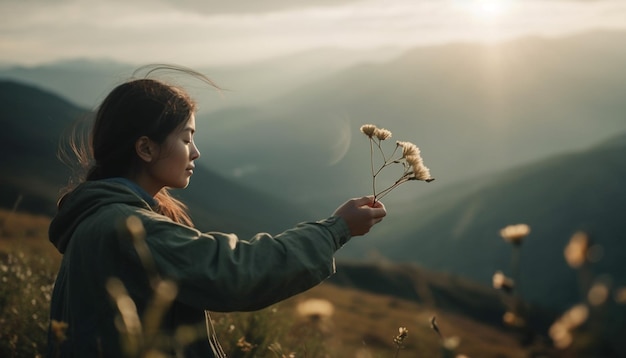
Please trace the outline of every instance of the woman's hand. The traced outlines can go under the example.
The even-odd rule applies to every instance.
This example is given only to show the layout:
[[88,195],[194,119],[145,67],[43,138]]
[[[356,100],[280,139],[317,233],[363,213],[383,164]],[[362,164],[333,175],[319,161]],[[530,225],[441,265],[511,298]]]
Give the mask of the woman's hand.
[[366,197],[356,198],[349,200],[336,209],[333,215],[339,216],[345,220],[348,225],[352,236],[359,236],[368,233],[373,226],[381,221],[386,214],[385,206],[379,201],[374,202],[374,196],[364,196]]

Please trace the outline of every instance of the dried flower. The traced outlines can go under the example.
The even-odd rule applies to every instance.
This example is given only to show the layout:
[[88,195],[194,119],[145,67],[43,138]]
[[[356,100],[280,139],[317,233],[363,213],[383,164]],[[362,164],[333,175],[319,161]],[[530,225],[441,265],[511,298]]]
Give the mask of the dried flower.
[[423,161],[422,161],[421,157],[414,155],[410,155],[405,157],[404,158],[408,164],[414,168],[417,166],[423,165]]
[[407,162],[411,165],[412,169],[412,177],[409,179],[416,180],[420,180],[428,182],[435,180],[431,177],[429,168],[424,165],[421,157],[409,156],[405,158]]
[[418,147],[414,144],[410,142],[402,141],[396,141],[397,146],[402,148],[402,157],[405,158],[410,156],[414,156],[419,157],[420,155],[420,151]]
[[323,299],[307,299],[297,305],[296,310],[300,316],[308,318],[312,320],[317,320],[325,318],[329,318],[333,315],[334,311],[334,306],[330,301]]
[[242,353],[243,352],[250,352],[257,346],[249,342],[244,338],[246,337],[240,337],[237,342],[236,345]]
[[583,324],[587,319],[589,315],[589,310],[587,306],[583,304],[579,304],[574,306],[567,311],[558,319],[553,323],[549,330],[549,333],[556,347],[562,349],[566,348],[573,342],[572,332],[573,330]]
[[502,290],[506,292],[512,292],[514,288],[514,280],[504,275],[501,271],[497,271],[493,276],[492,280],[493,282],[493,287],[496,289]]
[[609,288],[607,284],[603,282],[595,282],[592,286],[588,292],[587,297],[588,302],[593,306],[599,306],[605,303],[609,296],[610,292]]
[[408,334],[408,329],[405,327],[399,327],[399,331],[398,335],[395,336],[393,340],[396,346],[396,350],[395,357],[397,358],[399,353],[400,349],[404,348],[403,343],[406,338],[407,338]]
[[549,328],[549,334],[553,341],[555,346],[560,349],[564,349],[568,347],[572,343],[573,339],[571,332],[563,324],[556,322]]
[[449,351],[453,351],[457,349],[461,342],[460,338],[456,336],[452,336],[444,339],[442,345],[445,350]]
[[382,128],[377,128],[374,133],[374,134],[380,141],[385,140],[391,137],[392,137],[392,132],[386,129]]
[[512,327],[523,327],[526,323],[523,317],[514,312],[508,311],[503,315],[503,322],[508,325]]
[[571,238],[568,244],[565,248],[564,253],[565,258],[569,266],[573,268],[577,268],[582,266],[587,260],[588,253],[589,249],[589,238],[587,234],[581,231],[574,234]]
[[366,124],[361,126],[360,131],[366,135],[367,136],[371,138],[374,136],[377,128],[375,125],[371,124]]
[[399,333],[398,335],[394,337],[394,342],[398,347],[402,346],[402,344],[407,337],[408,335],[408,329],[405,327],[399,327]]
[[500,230],[500,234],[504,240],[511,243],[515,245],[520,245],[525,237],[529,235],[530,231],[530,227],[526,224],[517,224],[515,225],[510,225]]
[[51,331],[54,338],[57,343],[61,343],[65,341],[67,338],[66,333],[68,326],[69,325],[65,322],[59,321],[53,319],[52,321],[51,319]]
[[[392,136],[391,131],[383,128],[379,128],[375,125],[371,124],[365,124],[360,127],[360,131],[366,135],[370,140],[370,155],[373,193],[376,201],[389,193],[393,189],[401,184],[410,180],[418,180],[428,182],[435,180],[431,176],[429,168],[425,166],[421,157],[419,148],[414,143],[403,141],[397,141],[395,149],[389,157],[383,150],[381,143]],[[378,193],[376,183],[376,179],[383,169],[393,164],[399,164],[403,166],[403,171],[399,178],[391,185]],[[374,164],[374,144],[378,149],[382,158],[382,165],[376,170]],[[399,148],[402,154],[398,157],[395,156]]]
[[589,315],[589,310],[587,306],[583,304],[577,304],[571,308],[567,311],[561,316],[560,321],[566,325],[570,329],[576,328],[584,323],[587,319]]

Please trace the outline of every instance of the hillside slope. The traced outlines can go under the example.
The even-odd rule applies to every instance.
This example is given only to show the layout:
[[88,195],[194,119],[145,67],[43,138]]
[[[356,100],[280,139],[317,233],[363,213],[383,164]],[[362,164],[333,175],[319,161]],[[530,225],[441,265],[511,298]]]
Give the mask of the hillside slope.
[[[463,314],[449,304],[432,305],[432,301],[415,301],[413,297],[403,298],[398,289],[380,294],[354,288],[364,275],[351,275],[356,271],[339,264],[338,269],[343,281],[348,287],[326,282],[280,303],[254,313],[211,313],[219,339],[230,356],[240,356],[241,350],[236,348],[248,322],[258,324],[263,332],[275,337],[276,341],[257,342],[259,344],[282,343],[284,350],[302,347],[302,342],[309,343],[309,330],[303,332],[290,323],[303,323],[301,319],[310,319],[313,324],[322,323],[328,334],[323,344],[332,357],[352,357],[367,350],[375,357],[387,357],[392,355],[394,347],[393,339],[401,325],[408,328],[409,336],[401,356],[438,356],[441,343],[438,336],[429,326],[430,318],[435,314],[444,335],[460,337],[460,342],[457,351],[475,357],[526,357],[527,347],[521,347],[515,334],[499,325],[486,324],[483,319],[474,319]],[[0,316],[4,321],[0,331],[19,343],[11,345],[9,339],[0,339],[0,352],[3,357],[30,357],[32,351],[46,351],[46,333],[35,327],[47,325],[49,302],[40,299],[52,289],[52,281],[60,263],[61,256],[47,239],[48,217],[4,210],[0,208],[0,265],[9,269],[2,273],[3,281],[0,291]],[[355,266],[382,285],[381,280],[390,280],[389,286],[405,283],[405,277],[412,275],[429,283],[436,281],[439,288],[444,290],[453,279],[441,280],[441,276],[421,269],[418,276],[414,268],[405,266],[395,270],[391,267],[384,269]],[[332,306],[332,317],[315,317],[315,305],[309,304],[325,300]],[[464,294],[458,290],[450,293],[459,303],[481,295]],[[313,308],[309,315],[299,309],[300,304]],[[258,335],[249,332],[248,340],[254,343]],[[25,312],[32,313],[32,318],[25,320]],[[414,285],[407,285],[403,289],[408,292]],[[31,271],[32,275],[25,276],[21,273]],[[491,295],[496,296],[498,292],[490,289]],[[462,285],[448,287],[463,289]],[[346,281],[346,274],[354,278]],[[501,306],[497,302],[494,311]]]
[[371,240],[360,240],[341,254],[361,257],[368,252],[375,252],[394,261],[418,262],[426,267],[458,274],[488,284],[494,272],[499,269],[511,274],[512,247],[499,237],[499,230],[508,225],[522,223],[530,224],[531,232],[522,245],[521,264],[521,289],[526,299],[560,309],[580,300],[581,296],[577,273],[566,264],[563,252],[572,235],[579,230],[587,231],[595,244],[602,248],[602,258],[592,266],[593,275],[609,275],[615,286],[626,284],[626,266],[622,257],[625,247],[626,222],[623,217],[626,210],[626,147],[625,134],[587,150],[557,156],[488,177],[483,177],[444,188],[410,205],[395,208],[397,213],[386,222],[393,227],[393,231],[381,229]]
[[0,178],[0,196],[2,207],[9,207],[22,195],[20,206],[26,210],[49,214],[54,212],[59,190],[67,181],[70,171],[57,157],[60,139],[67,134],[73,122],[88,115],[88,113],[59,97],[31,86],[25,86],[16,82],[2,81],[0,85],[0,124],[3,129],[0,133],[0,170],[3,174]]

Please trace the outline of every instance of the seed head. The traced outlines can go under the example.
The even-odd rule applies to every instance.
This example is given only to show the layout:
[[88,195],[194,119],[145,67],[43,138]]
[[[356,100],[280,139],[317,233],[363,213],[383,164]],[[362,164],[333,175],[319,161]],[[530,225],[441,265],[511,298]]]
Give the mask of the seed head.
[[334,306],[330,301],[323,299],[307,299],[297,305],[296,309],[299,315],[314,321],[317,321],[322,319],[329,318],[333,315],[334,311]]
[[514,287],[514,280],[504,275],[501,271],[497,271],[493,276],[492,280],[493,282],[493,286],[495,289],[502,290],[506,292],[509,292],[513,291]]
[[366,135],[367,136],[371,138],[374,136],[377,129],[376,125],[370,124],[365,124],[360,127],[360,131]]
[[567,262],[570,267],[575,268],[581,267],[587,260],[587,256],[589,249],[589,238],[587,234],[583,232],[576,232],[571,238],[569,242],[564,251],[564,255]]
[[382,128],[377,128],[374,133],[375,136],[380,140],[385,140],[392,137],[392,132],[386,129]]
[[516,313],[511,311],[507,311],[503,316],[503,322],[508,325],[512,327],[523,327],[526,323],[523,317],[522,317]]
[[394,343],[399,347],[400,347],[408,335],[408,329],[405,327],[399,327],[399,331],[398,335],[394,337]]
[[571,332],[576,328],[583,324],[587,319],[589,315],[589,310],[587,306],[583,304],[577,304],[564,313],[560,318],[555,321],[549,329],[549,333],[556,347],[561,349],[566,348],[572,343],[573,339]]
[[432,181],[435,179],[431,177],[429,168],[427,167],[420,161],[420,162],[414,165],[413,166],[413,177],[417,180],[422,180],[428,182]]
[[402,148],[403,153],[402,156],[404,158],[411,156],[415,156],[419,157],[420,155],[420,149],[414,144],[410,142],[404,141],[396,141],[396,145]]
[[510,225],[500,230],[500,234],[504,240],[511,243],[515,245],[521,245],[522,241],[530,232],[530,227],[526,224],[518,224],[514,225]]

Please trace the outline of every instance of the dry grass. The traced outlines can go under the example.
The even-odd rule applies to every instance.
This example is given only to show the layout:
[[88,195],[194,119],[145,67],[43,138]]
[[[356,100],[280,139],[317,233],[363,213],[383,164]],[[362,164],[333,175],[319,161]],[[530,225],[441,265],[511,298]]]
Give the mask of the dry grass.
[[[458,354],[474,357],[531,357],[530,349],[521,346],[514,332],[496,328],[467,317],[391,296],[366,292],[338,286],[327,282],[278,304],[260,311],[248,313],[213,314],[218,335],[230,357],[289,357],[293,351],[296,357],[356,357],[360,358],[389,357],[454,357]],[[0,210],[0,277],[3,281],[0,291],[1,308],[0,356],[40,356],[44,352],[50,290],[61,256],[47,239],[47,231],[50,219],[46,217]],[[302,315],[298,313],[298,305],[311,300],[321,300],[331,303],[332,313]],[[453,347],[445,351],[440,337],[431,327],[430,319],[437,316],[438,327],[444,338],[453,343]],[[398,350],[394,340],[400,327],[408,328],[408,336],[402,342],[402,349]],[[244,351],[254,346],[257,351],[252,355]]]
[[42,254],[60,264],[61,255],[58,252],[48,240],[48,229],[51,219],[45,216],[19,212],[18,213],[4,209],[0,209],[0,252],[14,252],[18,250],[23,249],[28,252]]
[[297,304],[309,299],[320,298],[329,300],[335,306],[335,312],[331,320],[333,329],[331,337],[327,343],[337,355],[332,357],[354,357],[357,351],[367,351],[373,357],[391,357],[395,347],[393,339],[398,333],[399,326],[406,327],[409,332],[399,356],[414,357],[436,357],[441,355],[441,339],[430,327],[431,316],[436,316],[442,333],[447,337],[456,337],[460,340],[456,351],[471,357],[527,357],[525,350],[519,346],[513,335],[464,317],[432,309],[413,302],[385,295],[381,295],[337,286],[329,283],[324,283],[312,289],[288,300],[283,303],[283,310],[288,307],[295,311]]

